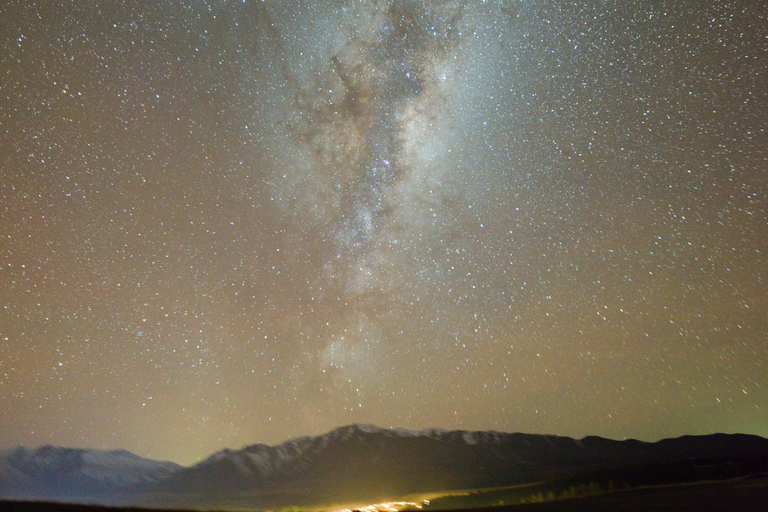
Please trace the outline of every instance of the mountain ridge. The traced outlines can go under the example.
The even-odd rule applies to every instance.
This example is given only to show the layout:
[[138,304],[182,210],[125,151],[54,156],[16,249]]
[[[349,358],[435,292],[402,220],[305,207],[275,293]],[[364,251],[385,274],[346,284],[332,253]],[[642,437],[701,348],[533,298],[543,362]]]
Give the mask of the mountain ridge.
[[576,475],[622,473],[634,468],[662,468],[674,476],[682,466],[722,466],[732,473],[752,468],[754,459],[768,471],[768,439],[748,434],[716,434],[670,438],[654,442],[609,439],[594,435],[578,439],[562,436],[488,431],[387,429],[368,424],[353,424],[339,427],[319,436],[299,436],[272,446],[261,443],[219,450],[196,464],[185,467],[176,464],[145,459],[124,450],[101,451],[44,446],[36,449],[18,448],[0,451],[0,497],[52,498],[126,504],[235,508],[274,508],[289,505],[327,504],[342,501],[372,502],[416,492],[491,487],[570,478]]
[[662,465],[694,460],[748,460],[759,454],[768,460],[768,439],[742,434],[716,434],[705,436],[688,436],[650,443],[636,440],[617,441],[597,436],[587,436],[579,440],[563,436],[497,432],[429,429],[420,431],[394,430],[355,424],[335,429],[321,436],[294,438],[274,446],[260,444],[248,445],[239,450],[222,450],[201,462],[172,475],[160,485],[165,492],[214,497],[244,504],[253,496],[272,507],[278,496],[290,495],[295,504],[326,503],[341,495],[350,500],[374,501],[421,491],[501,486],[561,478],[577,473],[623,470],[634,465]]

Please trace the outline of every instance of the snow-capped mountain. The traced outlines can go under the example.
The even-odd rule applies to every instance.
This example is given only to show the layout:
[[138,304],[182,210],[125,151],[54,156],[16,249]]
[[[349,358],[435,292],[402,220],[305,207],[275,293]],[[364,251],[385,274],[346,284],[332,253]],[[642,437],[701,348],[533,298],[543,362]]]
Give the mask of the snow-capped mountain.
[[65,499],[96,495],[106,495],[127,489],[140,484],[154,483],[165,479],[183,467],[171,462],[162,462],[143,458],[124,450],[106,451],[65,448],[45,446],[36,449],[21,447],[0,451],[0,491],[3,496],[23,497],[41,499]]

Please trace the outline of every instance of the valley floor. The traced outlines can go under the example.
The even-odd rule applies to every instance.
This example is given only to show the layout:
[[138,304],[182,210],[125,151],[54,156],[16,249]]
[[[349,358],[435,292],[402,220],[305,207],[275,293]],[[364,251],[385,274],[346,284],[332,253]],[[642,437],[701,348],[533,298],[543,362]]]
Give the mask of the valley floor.
[[[768,475],[734,480],[642,488],[559,501],[470,509],[464,512],[606,512],[610,511],[631,512],[654,512],[669,511],[692,512],[764,512],[768,511]],[[142,509],[116,508],[40,502],[0,501],[0,512],[142,512]]]

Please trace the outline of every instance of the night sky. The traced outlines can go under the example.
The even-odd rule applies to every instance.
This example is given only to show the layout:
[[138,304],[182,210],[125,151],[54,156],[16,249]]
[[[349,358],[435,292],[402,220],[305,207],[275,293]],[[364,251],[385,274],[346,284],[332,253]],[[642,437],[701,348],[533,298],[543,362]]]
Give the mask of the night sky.
[[721,431],[768,435],[768,133],[768,9],[762,1],[331,1],[181,0],[177,1],[5,0],[0,12],[0,447],[49,445],[128,449],[140,455],[191,463],[221,448],[323,433],[339,425],[362,421],[386,427],[494,430],[649,439]]

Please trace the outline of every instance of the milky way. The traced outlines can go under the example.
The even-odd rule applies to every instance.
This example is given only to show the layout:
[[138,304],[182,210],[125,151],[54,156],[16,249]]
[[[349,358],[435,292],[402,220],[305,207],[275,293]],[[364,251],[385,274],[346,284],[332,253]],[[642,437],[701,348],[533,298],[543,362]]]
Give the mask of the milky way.
[[389,427],[482,429],[646,439],[718,431],[768,434],[765,256],[768,62],[766,10],[755,2],[333,1],[172,1],[168,2],[6,2],[2,5],[0,183],[0,428],[3,446],[46,444],[129,449],[142,455],[190,463],[217,449],[323,432],[341,424],[363,422]]
[[[444,175],[457,170],[444,162],[435,161],[435,140],[450,136],[450,129],[444,126],[450,118],[449,86],[441,67],[448,67],[451,51],[461,38],[458,27],[463,9],[461,4],[441,4],[430,10],[418,3],[383,3],[359,7],[339,29],[342,43],[315,59],[318,63],[313,78],[304,84],[302,75],[287,69],[284,74],[292,98],[295,120],[286,122],[287,144],[297,149],[304,157],[300,164],[290,160],[279,163],[276,194],[297,198],[290,215],[298,220],[297,230],[307,221],[305,212],[312,212],[311,221],[318,224],[321,239],[333,242],[316,287],[329,290],[334,300],[343,299],[341,320],[329,336],[322,354],[322,363],[332,369],[351,372],[362,363],[364,370],[383,363],[388,349],[377,347],[382,344],[382,317],[407,311],[406,277],[416,271],[408,261],[416,251],[408,248],[432,239],[440,221],[430,220],[444,214],[440,206]],[[385,366],[398,365],[393,358]]]

